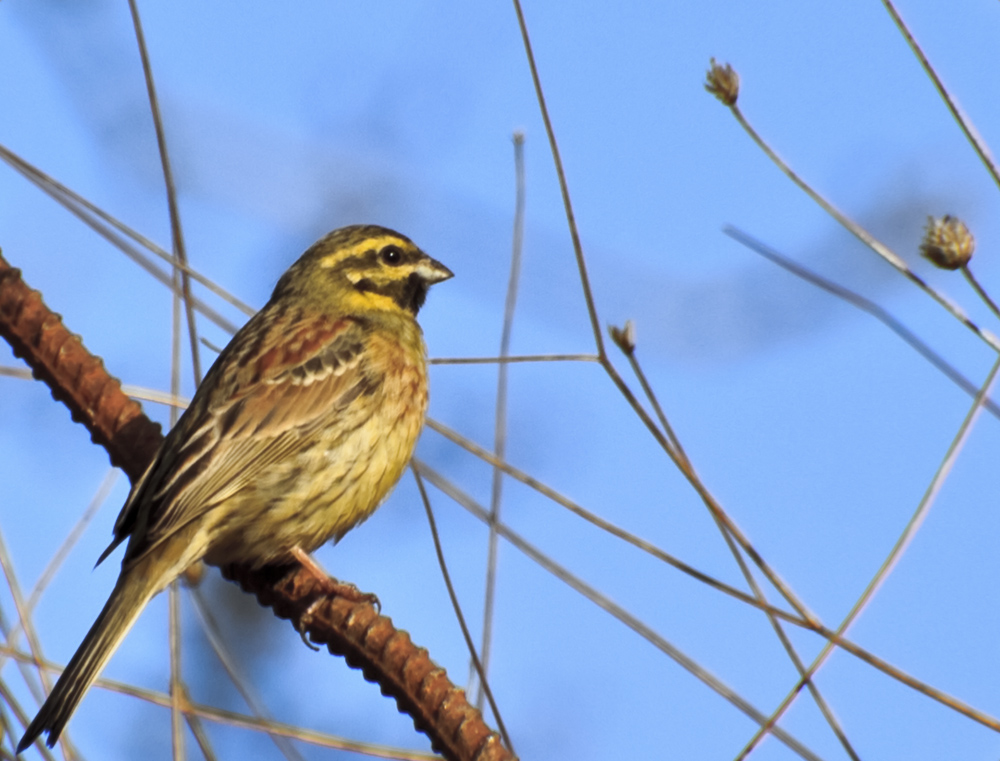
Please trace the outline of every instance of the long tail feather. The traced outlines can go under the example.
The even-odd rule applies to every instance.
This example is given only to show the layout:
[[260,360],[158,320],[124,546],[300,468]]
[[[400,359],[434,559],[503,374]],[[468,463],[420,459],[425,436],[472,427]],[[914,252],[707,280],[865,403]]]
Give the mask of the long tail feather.
[[48,732],[47,745],[53,747],[66,724],[86,692],[98,676],[147,603],[159,590],[159,580],[146,575],[143,568],[132,568],[121,576],[105,606],[18,744],[18,754],[34,743],[41,733]]

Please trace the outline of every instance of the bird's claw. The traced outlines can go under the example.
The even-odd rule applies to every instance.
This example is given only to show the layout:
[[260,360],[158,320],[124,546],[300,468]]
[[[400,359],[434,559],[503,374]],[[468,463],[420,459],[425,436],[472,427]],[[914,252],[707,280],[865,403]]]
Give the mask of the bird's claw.
[[323,590],[329,595],[334,595],[342,598],[354,603],[367,603],[373,605],[378,613],[381,613],[381,604],[379,599],[375,594],[363,592],[352,583],[336,581],[328,577],[329,585]]

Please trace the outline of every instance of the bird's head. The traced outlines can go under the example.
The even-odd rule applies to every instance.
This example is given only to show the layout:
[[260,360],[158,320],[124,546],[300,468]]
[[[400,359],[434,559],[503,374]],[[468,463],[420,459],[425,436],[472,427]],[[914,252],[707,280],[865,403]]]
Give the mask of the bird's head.
[[338,229],[316,242],[289,268],[276,285],[272,300],[293,295],[308,302],[328,304],[340,311],[405,311],[415,316],[425,299],[430,286],[454,276],[449,269],[423,252],[408,238],[387,228],[371,225],[356,225]]

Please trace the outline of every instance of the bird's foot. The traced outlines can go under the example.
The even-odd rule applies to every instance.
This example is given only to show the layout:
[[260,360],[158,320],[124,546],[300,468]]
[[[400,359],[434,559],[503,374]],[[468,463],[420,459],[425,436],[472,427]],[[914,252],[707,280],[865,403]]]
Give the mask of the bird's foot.
[[[319,585],[322,592],[325,596],[337,596],[354,603],[371,603],[380,613],[381,605],[377,595],[360,591],[354,584],[339,581],[330,576],[314,558],[296,545],[291,552],[300,565],[312,575]],[[311,614],[318,601],[312,604],[307,612]]]

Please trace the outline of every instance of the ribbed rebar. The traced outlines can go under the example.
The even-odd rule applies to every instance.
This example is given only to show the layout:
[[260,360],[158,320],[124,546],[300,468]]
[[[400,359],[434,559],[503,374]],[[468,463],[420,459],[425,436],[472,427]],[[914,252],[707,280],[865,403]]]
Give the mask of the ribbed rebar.
[[79,336],[72,334],[64,325],[61,317],[46,306],[39,292],[28,287],[21,277],[20,271],[10,266],[0,253],[0,334],[11,346],[15,354],[29,365],[35,378],[48,384],[54,398],[67,406],[74,421],[85,425],[95,443],[105,447],[113,465],[124,470],[133,481],[142,473],[155,454],[162,438],[160,426],[145,416],[140,405],[122,393],[120,382],[108,374],[101,361],[84,347]]
[[230,566],[223,569],[223,576],[239,583],[243,589],[256,595],[261,604],[272,608],[276,616],[290,620],[302,636],[327,647],[332,654],[343,656],[350,666],[361,670],[366,679],[378,684],[383,694],[396,700],[400,711],[410,715],[417,729],[430,736],[433,749],[450,759],[466,759],[470,761],[501,761],[514,758],[502,744],[498,735],[487,727],[479,711],[468,703],[464,691],[454,686],[444,670],[432,661],[426,649],[416,646],[405,631],[396,629],[389,618],[378,613],[370,601],[355,602],[339,596],[325,596],[320,583],[310,571],[300,568],[284,574],[278,569],[269,568],[253,571],[245,567]]

